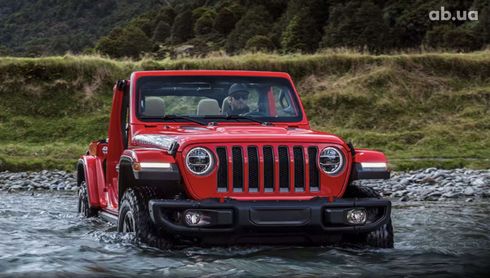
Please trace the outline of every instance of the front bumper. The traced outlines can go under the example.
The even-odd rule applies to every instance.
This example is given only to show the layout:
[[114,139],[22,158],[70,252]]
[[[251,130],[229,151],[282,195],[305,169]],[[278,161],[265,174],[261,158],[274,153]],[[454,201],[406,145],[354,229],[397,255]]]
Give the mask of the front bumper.
[[[222,202],[213,199],[200,201],[156,199],[149,202],[149,211],[153,223],[164,230],[168,234],[176,235],[180,237],[192,237],[201,238],[228,235],[302,235],[312,236],[319,235],[355,233],[362,233],[371,231],[386,223],[390,219],[391,201],[380,199],[338,199],[330,203],[324,198],[317,198],[309,201],[248,201],[226,200]],[[211,217],[210,225],[201,227],[192,227],[183,222],[183,213],[187,210],[199,210]],[[365,224],[357,225],[349,224],[346,219],[347,211],[354,208],[365,208],[369,217]]]

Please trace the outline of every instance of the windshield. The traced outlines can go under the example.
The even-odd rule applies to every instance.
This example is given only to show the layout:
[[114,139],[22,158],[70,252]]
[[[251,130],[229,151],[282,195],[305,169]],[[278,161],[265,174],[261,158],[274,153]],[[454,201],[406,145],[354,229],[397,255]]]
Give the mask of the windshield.
[[232,121],[285,122],[294,122],[303,119],[298,105],[298,101],[289,81],[283,78],[265,77],[206,76],[146,76],[138,79],[136,83],[137,118],[144,121],[188,121],[192,119],[202,122]]

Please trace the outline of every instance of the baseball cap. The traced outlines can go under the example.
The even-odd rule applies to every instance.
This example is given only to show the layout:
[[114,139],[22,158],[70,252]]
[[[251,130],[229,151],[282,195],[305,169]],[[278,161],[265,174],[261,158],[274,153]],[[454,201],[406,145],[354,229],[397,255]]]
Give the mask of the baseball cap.
[[243,95],[244,94],[248,95],[249,93],[248,89],[243,85],[241,84],[235,83],[230,86],[228,94],[230,96],[240,93]]

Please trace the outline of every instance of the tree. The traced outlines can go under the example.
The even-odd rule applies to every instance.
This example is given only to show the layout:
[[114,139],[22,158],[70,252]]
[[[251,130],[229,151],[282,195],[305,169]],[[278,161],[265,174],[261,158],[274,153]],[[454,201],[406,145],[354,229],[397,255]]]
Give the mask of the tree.
[[130,23],[125,27],[133,26],[131,27],[137,28],[143,31],[147,37],[151,37],[155,28],[156,22],[154,22],[153,17],[149,16],[140,16],[130,21]]
[[214,27],[214,20],[213,16],[209,13],[205,13],[201,15],[201,16],[196,22],[195,26],[194,27],[194,31],[196,35],[203,35],[208,34],[213,32],[214,30],[213,25]]
[[248,10],[248,12],[238,21],[234,30],[230,34],[227,39],[225,47],[227,52],[231,53],[235,53],[242,49],[246,46],[247,41],[251,38],[257,35],[262,35],[267,36],[267,35],[272,27],[270,20],[270,16],[266,10],[263,6],[255,6]]
[[175,17],[174,23],[172,27],[171,35],[171,39],[172,43],[176,44],[184,42],[189,39],[193,37],[193,19],[192,21],[193,16],[191,10],[187,9],[182,12]]
[[[440,8],[441,4],[435,1],[438,0],[427,0],[423,1],[393,1],[387,2],[384,11],[384,16],[387,23],[391,29],[391,39],[389,43],[391,43],[393,48],[403,49],[410,48],[416,48],[420,46],[424,38],[425,34],[435,23],[429,20],[429,11]],[[447,4],[452,1],[446,1]]]
[[235,26],[237,19],[236,15],[233,13],[231,9],[227,7],[223,7],[218,11],[214,24],[214,29],[217,30],[220,34],[227,35],[232,31]]
[[171,33],[171,29],[170,25],[166,22],[164,21],[160,21],[155,29],[153,34],[152,39],[154,42],[158,42],[162,43],[164,42],[170,37]]
[[294,52],[298,51],[305,52],[314,52],[318,47],[321,37],[322,29],[328,15],[328,7],[325,0],[290,0],[285,13],[280,20],[279,27],[281,31],[280,39],[280,43],[283,49],[287,52]]
[[479,27],[481,34],[482,39],[484,43],[489,44],[490,44],[490,3],[489,5],[482,9],[481,13],[479,16]]
[[214,20],[215,16],[216,18],[216,13],[213,9],[206,7],[200,7],[193,10],[192,9],[192,14],[195,21],[196,21],[203,16],[207,14]]
[[256,35],[248,40],[246,43],[245,49],[253,51],[269,51],[274,49],[274,44],[270,38],[266,36],[262,35]]
[[442,25],[436,26],[426,33],[424,40],[424,45],[430,48],[446,48],[445,38],[445,34],[450,31],[452,27],[446,24]]
[[6,56],[10,55],[10,51],[7,47],[0,45],[0,56]]
[[287,52],[313,52],[317,49],[318,45],[321,35],[316,29],[315,23],[313,19],[309,15],[306,11],[305,11],[294,16],[287,26],[281,37],[281,45],[283,49]]
[[366,49],[372,52],[380,52],[390,46],[388,40],[389,29],[383,18],[382,10],[376,5],[369,1],[365,1],[361,3],[352,1],[345,6],[336,6],[332,11],[329,22],[326,26],[324,36],[322,42],[322,47],[348,47],[360,49]]
[[176,12],[175,11],[172,7],[168,6],[166,6],[160,10],[156,19],[157,22],[165,22],[170,26],[172,26],[176,16]]
[[448,31],[444,34],[444,39],[446,47],[458,51],[473,51],[481,49],[483,45],[482,40],[472,29],[463,25],[459,27],[452,29]]
[[151,41],[140,28],[129,26],[123,29],[118,28],[113,29],[109,35],[101,38],[96,45],[95,49],[99,52],[115,58],[126,57],[138,58],[144,52],[152,51],[153,45]]
[[477,50],[482,48],[483,44],[483,40],[476,33],[473,29],[467,26],[461,25],[463,26],[456,27],[449,25],[441,25],[435,27],[431,30],[427,32],[424,40],[424,44],[429,47],[434,48],[450,49],[458,51],[472,51]]
[[321,31],[328,17],[328,4],[326,0],[289,0],[287,5],[286,16],[289,21],[295,16],[299,14],[307,14],[314,22],[315,29]]

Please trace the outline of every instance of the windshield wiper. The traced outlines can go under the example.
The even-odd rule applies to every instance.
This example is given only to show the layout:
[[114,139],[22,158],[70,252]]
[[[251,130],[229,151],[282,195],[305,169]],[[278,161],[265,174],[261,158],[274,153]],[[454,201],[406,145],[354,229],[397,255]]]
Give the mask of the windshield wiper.
[[269,123],[256,119],[255,118],[243,115],[205,115],[204,118],[215,119],[221,119],[234,120],[238,120],[243,119],[266,125]]
[[192,117],[177,115],[164,115],[162,118],[162,119],[167,120],[180,119],[193,122],[202,125],[207,125],[207,123],[205,122],[200,121],[192,118]]

